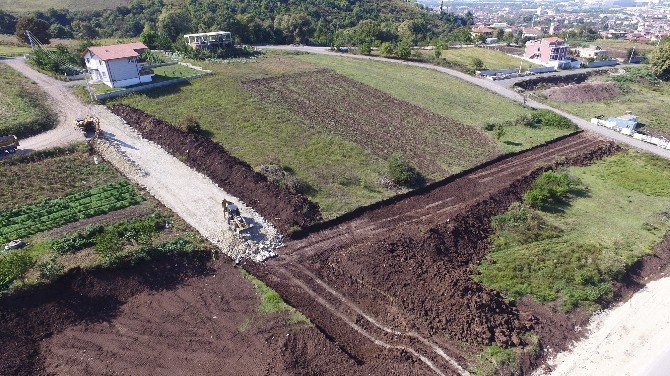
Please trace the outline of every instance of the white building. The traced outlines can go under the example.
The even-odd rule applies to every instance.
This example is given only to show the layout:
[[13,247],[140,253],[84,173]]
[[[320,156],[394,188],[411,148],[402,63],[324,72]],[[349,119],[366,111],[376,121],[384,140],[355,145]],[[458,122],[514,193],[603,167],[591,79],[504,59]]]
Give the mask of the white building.
[[205,49],[229,46],[233,46],[232,33],[223,31],[217,31],[215,32],[200,33],[194,34],[190,34],[184,35],[185,42],[193,48],[196,49]]
[[151,82],[154,74],[150,69],[146,69],[140,61],[140,53],[149,49],[141,42],[132,43],[104,46],[92,46],[85,50],[82,56],[84,58],[88,72],[92,75],[92,80],[101,82],[111,87],[125,87],[141,83]]

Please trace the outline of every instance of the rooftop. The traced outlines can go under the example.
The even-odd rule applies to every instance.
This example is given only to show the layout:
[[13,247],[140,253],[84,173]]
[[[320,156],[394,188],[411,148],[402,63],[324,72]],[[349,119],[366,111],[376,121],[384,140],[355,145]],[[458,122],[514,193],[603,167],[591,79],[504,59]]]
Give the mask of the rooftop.
[[124,58],[135,57],[139,56],[138,51],[149,49],[147,46],[140,42],[134,42],[130,43],[104,46],[91,46],[84,51],[84,54],[89,51],[104,61]]

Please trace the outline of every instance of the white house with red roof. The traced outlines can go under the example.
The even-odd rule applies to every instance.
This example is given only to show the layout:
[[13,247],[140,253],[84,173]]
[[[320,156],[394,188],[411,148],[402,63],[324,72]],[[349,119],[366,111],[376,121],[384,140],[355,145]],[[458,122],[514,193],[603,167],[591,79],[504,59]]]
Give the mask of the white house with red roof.
[[130,43],[104,46],[93,46],[86,49],[82,55],[89,73],[90,73],[93,81],[99,81],[113,88],[118,87],[125,87],[142,83],[151,82],[154,74],[152,70],[146,69],[140,61],[140,54],[149,48],[141,42]]

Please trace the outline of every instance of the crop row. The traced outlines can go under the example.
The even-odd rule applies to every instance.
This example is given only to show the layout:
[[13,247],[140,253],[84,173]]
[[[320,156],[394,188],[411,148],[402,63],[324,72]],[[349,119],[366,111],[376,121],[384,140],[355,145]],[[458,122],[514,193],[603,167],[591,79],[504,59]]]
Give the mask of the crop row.
[[2,242],[35,234],[75,221],[107,213],[140,203],[143,199],[129,182],[124,181],[110,184],[101,187],[87,190],[57,199],[45,200],[35,204],[24,206],[14,210],[0,213],[0,238]]

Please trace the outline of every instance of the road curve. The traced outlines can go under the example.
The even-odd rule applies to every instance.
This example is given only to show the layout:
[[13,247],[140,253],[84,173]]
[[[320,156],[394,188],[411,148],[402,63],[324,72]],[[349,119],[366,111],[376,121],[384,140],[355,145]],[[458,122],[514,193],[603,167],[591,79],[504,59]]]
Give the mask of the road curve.
[[[270,45],[266,46],[257,46],[261,49],[293,51],[365,60],[369,60],[401,64],[429,69],[445,73],[498,94],[504,97],[522,104],[524,100],[522,95],[509,88],[496,84],[494,81],[478,78],[455,70],[426,63],[393,59],[375,56],[368,56],[340,53],[332,51],[327,47],[297,46]],[[526,106],[536,109],[544,109],[552,111],[569,119],[582,129],[588,131],[595,133],[607,138],[656,155],[666,159],[670,159],[670,150],[664,149],[659,147],[633,138],[603,127],[597,126],[586,120],[542,103],[529,99],[526,102]]]

